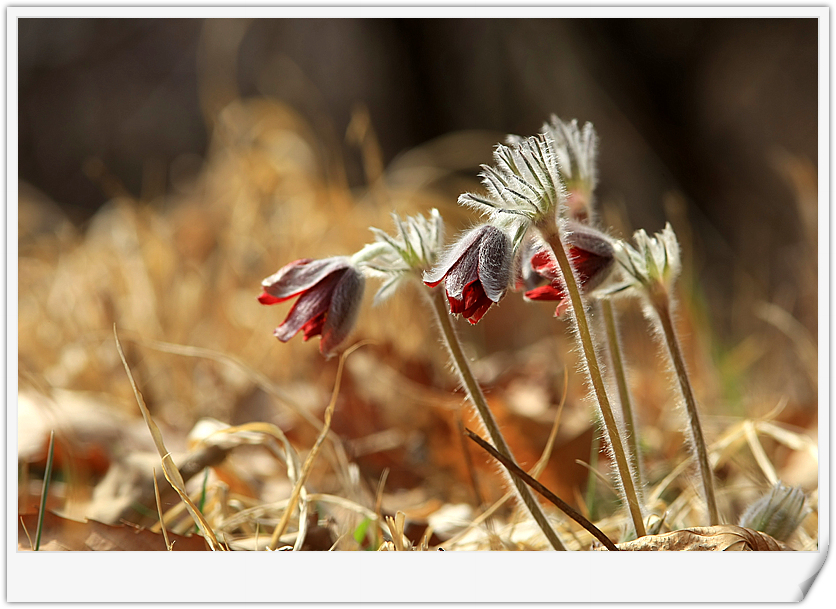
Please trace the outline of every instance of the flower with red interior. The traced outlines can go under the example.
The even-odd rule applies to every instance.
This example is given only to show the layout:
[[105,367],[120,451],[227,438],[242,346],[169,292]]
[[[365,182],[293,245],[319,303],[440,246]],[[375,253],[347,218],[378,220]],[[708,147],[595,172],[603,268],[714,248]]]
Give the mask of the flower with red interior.
[[451,312],[466,317],[471,324],[476,324],[493,304],[498,302],[504,296],[510,279],[513,259],[510,239],[503,231],[489,224],[483,224],[468,231],[443,255],[435,268],[425,273],[423,278],[426,285],[433,287],[444,281]]
[[[566,242],[568,249],[568,256],[575,271],[579,287],[586,294],[601,286],[610,275],[614,267],[615,251],[610,239],[602,233],[585,225],[574,222],[567,222]],[[536,274],[548,280],[548,284],[525,291],[525,298],[529,300],[538,300],[559,301],[555,313],[559,317],[568,308],[569,300],[554,254],[547,246],[543,246],[530,257],[530,265]]]
[[287,342],[301,330],[306,341],[315,335],[321,335],[320,350],[326,356],[332,355],[334,351],[349,335],[355,322],[362,300],[365,282],[364,276],[359,272],[347,257],[334,257],[319,260],[303,259],[292,262],[262,282],[263,292],[258,298],[259,302],[266,305],[277,304],[299,295],[285,320],[273,333],[281,342]]

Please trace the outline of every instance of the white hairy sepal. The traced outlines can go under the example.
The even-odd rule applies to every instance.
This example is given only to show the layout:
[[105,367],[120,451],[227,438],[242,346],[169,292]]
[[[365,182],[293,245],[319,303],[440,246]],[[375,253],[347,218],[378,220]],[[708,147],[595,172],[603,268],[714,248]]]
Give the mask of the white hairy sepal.
[[437,209],[432,209],[426,218],[420,214],[402,219],[395,213],[391,214],[397,231],[394,236],[374,227],[369,228],[375,235],[375,242],[365,246],[352,257],[352,262],[357,263],[366,275],[384,280],[376,293],[373,304],[378,305],[392,295],[406,281],[412,278],[420,279],[421,274],[435,264],[443,248],[444,232],[443,220]]
[[567,193],[552,139],[543,134],[537,136],[515,140],[511,146],[497,145],[494,152],[495,167],[483,165],[480,175],[487,191],[485,196],[467,192],[458,198],[459,204],[476,209],[492,221],[499,220],[503,214],[518,215],[538,223],[542,218],[559,210],[565,203]]

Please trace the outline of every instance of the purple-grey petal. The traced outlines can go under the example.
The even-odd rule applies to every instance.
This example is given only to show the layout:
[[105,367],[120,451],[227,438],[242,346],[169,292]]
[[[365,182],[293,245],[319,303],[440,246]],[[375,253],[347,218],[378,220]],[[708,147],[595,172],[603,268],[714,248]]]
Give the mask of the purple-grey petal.
[[274,330],[274,334],[281,342],[287,342],[300,331],[306,323],[328,310],[331,303],[333,292],[341,277],[341,273],[333,273],[304,293],[294,304],[284,322]]
[[351,264],[347,257],[332,257],[318,260],[304,259],[295,261],[285,266],[276,273],[262,281],[262,287],[271,296],[284,300],[292,297],[311,288],[335,271],[346,268]]
[[333,352],[350,334],[355,324],[362,303],[365,284],[365,277],[350,266],[342,275],[334,288],[322,333],[320,345],[320,352],[329,357]]
[[[431,270],[424,273],[423,281],[428,284],[436,284],[446,277],[451,270],[468,251],[474,248],[480,238],[481,234],[487,225],[483,225],[474,228],[466,232],[449,248],[442,254],[436,266]],[[449,289],[449,278],[447,284],[448,291]]]
[[567,224],[568,233],[565,240],[570,244],[602,257],[609,258],[613,258],[615,254],[610,238],[603,233],[584,224],[570,221]]
[[510,239],[504,232],[492,226],[488,226],[480,242],[478,260],[478,277],[486,296],[494,302],[498,302],[504,295],[510,281],[513,262]]

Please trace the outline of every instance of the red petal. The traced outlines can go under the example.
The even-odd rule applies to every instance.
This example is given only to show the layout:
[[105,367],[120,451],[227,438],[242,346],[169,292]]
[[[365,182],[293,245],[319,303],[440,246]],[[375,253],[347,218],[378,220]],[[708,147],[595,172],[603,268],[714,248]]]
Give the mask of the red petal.
[[580,281],[583,286],[596,277],[600,271],[605,269],[612,264],[614,258],[602,256],[586,250],[575,247],[570,247],[570,253],[572,264],[577,272]]
[[484,302],[467,316],[468,320],[471,324],[475,324],[479,322],[491,306],[493,303],[490,299],[486,298]]
[[306,341],[317,335],[321,335],[326,318],[326,312],[322,312],[305,323],[300,329],[304,332],[303,339]]
[[537,273],[552,277],[557,273],[557,264],[550,251],[544,248],[531,257],[531,266]]
[[266,305],[270,305],[282,302],[284,299],[274,297],[266,292],[264,292],[258,297],[258,301],[262,304]]
[[334,272],[313,287],[304,292],[294,304],[284,322],[274,331],[274,335],[282,342],[287,342],[299,331],[305,329],[307,337],[311,336],[318,323],[318,318],[325,315],[330,306],[334,288],[341,276],[341,272]]
[[476,281],[466,286],[463,295],[464,299],[461,314],[468,319],[471,324],[476,324],[484,315],[493,303],[493,302],[486,294],[480,282]]
[[556,287],[552,284],[538,287],[525,293],[525,298],[536,301],[541,300],[553,301],[555,300],[559,301],[565,299],[566,295],[564,291],[560,288]]
[[463,301],[450,296],[449,293],[447,294],[450,307],[450,312],[453,314],[461,314],[464,309],[464,305]]

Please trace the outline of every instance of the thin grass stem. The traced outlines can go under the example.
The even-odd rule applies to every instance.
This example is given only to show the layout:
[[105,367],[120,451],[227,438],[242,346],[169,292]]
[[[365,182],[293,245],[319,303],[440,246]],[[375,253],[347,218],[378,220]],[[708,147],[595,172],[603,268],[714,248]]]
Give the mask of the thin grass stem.
[[630,393],[627,382],[614,310],[610,298],[603,298],[601,302],[607,337],[611,358],[622,410],[622,415],[631,464],[635,475],[636,485],[641,489],[643,485],[639,457],[637,436]]
[[656,295],[650,299],[661,323],[665,340],[685,402],[691,433],[691,440],[697,457],[708,513],[710,525],[717,525],[721,523],[716,502],[712,471],[698,413],[696,401],[673,324],[670,308],[669,296],[665,293]]
[[587,478],[587,487],[585,500],[590,517],[594,518],[596,511],[596,501],[597,471],[598,459],[600,448],[600,438],[596,433],[591,441],[589,463],[590,467]]
[[646,531],[643,522],[641,508],[629,463],[606,391],[583,302],[573,270],[558,230],[543,231],[543,235],[555,254],[566,287],[569,294],[587,371],[604,421],[604,429],[608,438],[616,463],[616,470],[621,481],[620,485],[638,537],[646,536]]
[[39,551],[43,526],[43,522],[45,517],[47,498],[52,472],[54,452],[54,430],[52,430],[50,435],[44,479],[39,510],[38,523],[36,531],[36,535],[34,551]]
[[155,468],[152,468],[152,476],[154,487],[158,515],[162,533],[167,551],[172,551],[173,548],[168,536],[162,511],[159,489],[157,481]]
[[[447,304],[443,290],[435,288],[429,298],[443,339],[469,399],[476,409],[478,416],[495,447],[500,453],[513,461],[513,456],[486,401],[483,393],[471,370],[447,310]],[[549,522],[541,506],[528,486],[520,479],[511,477],[518,495],[554,549],[562,551],[567,549]]]

